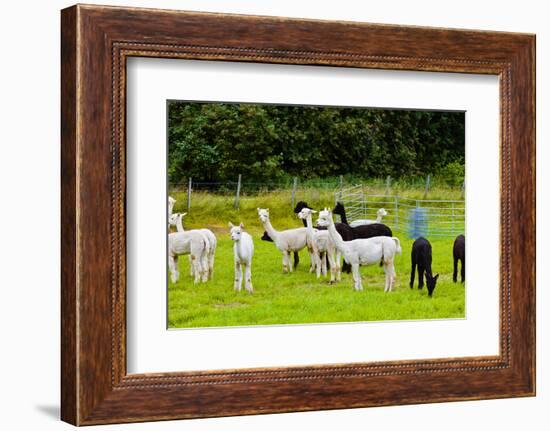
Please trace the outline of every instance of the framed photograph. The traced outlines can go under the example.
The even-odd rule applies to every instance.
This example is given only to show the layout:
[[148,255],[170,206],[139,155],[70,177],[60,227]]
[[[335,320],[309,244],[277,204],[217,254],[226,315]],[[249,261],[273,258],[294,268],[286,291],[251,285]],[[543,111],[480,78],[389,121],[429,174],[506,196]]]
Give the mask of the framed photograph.
[[534,35],[82,5],[62,10],[62,382],[61,419],[82,425],[528,396],[535,395],[535,39]]

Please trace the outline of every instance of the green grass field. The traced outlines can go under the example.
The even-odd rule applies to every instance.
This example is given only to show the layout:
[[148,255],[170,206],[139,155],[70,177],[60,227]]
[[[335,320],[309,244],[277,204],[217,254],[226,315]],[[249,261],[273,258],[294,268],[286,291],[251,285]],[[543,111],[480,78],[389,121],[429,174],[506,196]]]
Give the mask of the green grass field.
[[[293,214],[287,192],[282,191],[242,197],[239,210],[232,209],[233,197],[203,192],[193,194],[191,211],[185,219],[185,229],[207,227],[214,231],[218,239],[214,278],[206,283],[194,285],[189,273],[189,261],[186,255],[179,258],[180,279],[177,283],[168,285],[168,320],[170,328],[206,327],[370,321],[451,318],[465,318],[465,285],[452,282],[452,238],[439,239],[429,238],[433,249],[433,272],[441,274],[433,298],[428,298],[426,289],[409,289],[411,240],[399,231],[393,233],[400,238],[403,252],[395,261],[397,280],[393,293],[384,293],[384,269],[377,266],[361,267],[364,292],[353,291],[351,274],[342,273],[342,281],[333,285],[328,284],[328,277],[319,279],[309,272],[309,257],[305,249],[300,254],[300,263],[296,271],[290,274],[282,274],[282,256],[273,243],[259,240],[263,231],[256,212],[256,207],[269,207],[272,224],[279,230],[302,226],[300,220]],[[229,236],[228,221],[244,223],[248,232],[253,236],[255,248],[252,270],[253,293],[233,291],[233,244]],[[334,197],[331,191],[316,191],[304,198],[315,208],[332,205]],[[170,192],[178,200],[174,212],[185,211],[185,192]],[[449,198],[459,191],[453,193],[445,191],[444,198]]]

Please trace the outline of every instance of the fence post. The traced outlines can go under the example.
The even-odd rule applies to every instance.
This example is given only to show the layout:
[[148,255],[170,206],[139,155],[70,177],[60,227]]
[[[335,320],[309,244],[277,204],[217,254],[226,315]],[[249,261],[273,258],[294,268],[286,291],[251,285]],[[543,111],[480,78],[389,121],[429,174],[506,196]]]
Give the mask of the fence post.
[[429,191],[430,185],[430,175],[428,173],[426,180],[426,184],[425,189],[424,200],[427,196]]
[[187,202],[187,212],[190,212],[191,204],[191,199],[192,183],[192,179],[190,176],[188,182]]
[[293,180],[292,197],[292,205],[291,203],[293,210],[295,206],[295,197],[297,185],[297,177],[294,177]]
[[390,191],[391,183],[391,177],[389,174],[386,179],[386,195],[388,195]]
[[339,178],[339,188],[341,192],[343,189],[343,175],[340,175]]
[[398,195],[394,196],[394,221],[395,229],[398,230],[399,230],[399,214]]
[[238,209],[239,205],[239,201],[241,186],[241,174],[239,174],[238,177],[237,189],[234,204],[234,208],[237,209]]

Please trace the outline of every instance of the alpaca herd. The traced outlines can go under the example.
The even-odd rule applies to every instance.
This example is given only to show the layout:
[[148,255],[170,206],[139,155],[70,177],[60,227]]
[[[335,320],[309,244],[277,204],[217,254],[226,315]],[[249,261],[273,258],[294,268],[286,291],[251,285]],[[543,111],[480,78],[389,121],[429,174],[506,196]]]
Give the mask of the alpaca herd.
[[[326,208],[318,212],[301,200],[294,210],[298,218],[302,220],[304,227],[278,230],[271,224],[269,208],[257,208],[258,218],[265,231],[261,239],[272,242],[282,255],[282,273],[292,273],[299,261],[298,252],[306,248],[310,257],[310,272],[315,273],[317,278],[326,277],[330,271],[330,284],[341,282],[341,271],[352,272],[354,290],[363,291],[360,266],[377,265],[383,268],[385,276],[384,292],[392,292],[396,279],[394,260],[402,251],[400,240],[393,235],[389,227],[380,222],[387,213],[383,208],[377,211],[377,220],[358,220],[348,223],[344,206],[339,201],[333,210]],[[168,263],[172,284],[179,280],[178,257],[189,254],[191,276],[195,283],[206,282],[213,278],[217,238],[210,229],[185,230],[182,223],[186,213],[172,213],[176,200],[168,197],[168,227],[175,226],[177,231],[168,233]],[[244,280],[245,291],[253,292],[252,277],[252,261],[254,253],[254,244],[251,235],[245,231],[243,222],[236,226],[229,222],[229,233],[233,244],[234,266],[234,290],[240,291]],[[418,271],[418,289],[423,288],[425,278],[429,298],[433,295],[439,275],[432,274],[432,246],[426,238],[420,237],[414,241],[411,251],[410,289],[414,286],[415,272]],[[458,262],[461,262],[461,281],[465,282],[465,235],[459,235],[454,242],[453,251],[454,265],[453,282],[457,281]],[[334,222],[333,214],[339,215],[341,222]],[[313,221],[314,214],[319,215],[314,226]]]

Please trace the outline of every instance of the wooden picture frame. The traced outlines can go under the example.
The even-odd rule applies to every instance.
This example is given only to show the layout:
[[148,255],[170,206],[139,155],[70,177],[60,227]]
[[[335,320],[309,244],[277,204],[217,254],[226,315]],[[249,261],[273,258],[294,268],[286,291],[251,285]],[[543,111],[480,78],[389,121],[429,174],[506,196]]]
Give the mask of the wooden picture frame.
[[[385,25],[79,5],[62,10],[61,42],[62,172],[62,231],[61,420],[80,425],[391,405],[535,395],[535,35]],[[490,74],[500,76],[500,118],[501,190],[500,251],[500,355],[489,357],[468,357],[337,365],[128,375],[126,371],[125,272],[125,64],[131,56],[355,67],[380,69]]]

